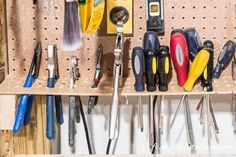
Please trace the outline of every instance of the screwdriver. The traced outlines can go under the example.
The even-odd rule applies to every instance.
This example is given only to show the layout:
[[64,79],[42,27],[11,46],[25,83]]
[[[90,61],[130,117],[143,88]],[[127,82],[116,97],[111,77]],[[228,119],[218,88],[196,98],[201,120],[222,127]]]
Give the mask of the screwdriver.
[[222,72],[228,65],[231,61],[235,53],[235,51],[236,43],[234,41],[230,40],[224,45],[224,46],[221,51],[218,57],[216,66],[215,67],[213,71],[213,77],[218,79],[220,76]]
[[156,75],[157,69],[157,53],[159,52],[160,48],[160,44],[158,38],[157,33],[156,33],[152,31],[149,31],[145,33],[144,38],[143,45],[144,43],[143,49],[144,47],[145,63],[145,70],[147,87],[147,91],[151,92],[156,91],[156,85],[157,79]]
[[203,72],[209,60],[210,56],[210,54],[208,50],[204,48],[195,56],[197,57],[195,57],[193,62],[189,73],[188,78],[183,87],[185,90],[189,92],[192,91],[193,87],[195,82]]
[[187,45],[184,33],[181,29],[176,29],[171,32],[170,47],[170,53],[171,59],[173,63],[175,70],[177,74],[177,78],[179,86],[183,86],[188,76],[188,71],[189,57]]
[[[151,92],[156,90],[157,74],[156,76],[157,68],[157,60],[156,58],[158,53],[160,49],[160,45],[157,34],[156,33],[152,31],[145,32],[143,44],[145,60],[145,71],[147,87],[147,91]],[[154,106],[153,99],[154,101],[152,94],[149,98],[149,140],[149,144],[150,150],[153,154],[153,150],[155,147],[155,143],[154,126],[154,116],[153,112]]]
[[160,51],[158,55],[158,66],[157,71],[159,79],[159,90],[162,91],[167,91],[168,89],[168,78],[170,70],[170,60],[169,47],[167,46],[161,46],[160,49]]
[[208,40],[206,40],[203,44],[205,48],[206,49],[207,49],[210,54],[210,57],[206,67],[204,70],[204,71],[201,77],[201,84],[205,91],[212,91],[213,89],[212,84],[212,80],[213,76],[212,74],[214,63],[214,45],[212,41]]
[[[141,92],[145,90],[144,81],[143,81],[145,65],[145,61],[143,49],[140,47],[134,47],[132,53],[132,67],[135,78],[135,83],[134,85],[136,92]],[[143,131],[143,127],[142,110],[142,105],[141,96],[139,96],[139,104],[138,108],[139,114],[138,113],[139,119],[139,126],[141,130],[142,131]]]
[[189,59],[193,62],[194,59],[197,54],[201,49],[202,48],[202,44],[200,38],[200,37],[196,29],[194,28],[187,28],[189,29],[185,29],[184,32],[186,39],[188,47],[189,55]]

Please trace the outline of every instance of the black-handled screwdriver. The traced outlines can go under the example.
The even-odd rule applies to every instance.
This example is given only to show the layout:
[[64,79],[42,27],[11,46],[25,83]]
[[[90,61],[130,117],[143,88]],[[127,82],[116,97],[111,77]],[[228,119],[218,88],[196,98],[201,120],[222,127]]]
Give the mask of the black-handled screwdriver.
[[158,53],[160,49],[160,45],[157,34],[155,32],[149,31],[145,33],[144,38],[144,46],[145,64],[146,84],[147,82],[147,91],[151,92],[156,91],[156,84],[157,80],[156,76],[157,68],[157,53]]
[[158,54],[158,62],[157,71],[159,79],[159,90],[162,91],[167,91],[168,89],[168,78],[170,71],[170,60],[169,47],[167,46],[161,46],[160,51]]
[[230,40],[224,45],[224,46],[221,51],[218,58],[217,63],[213,71],[213,77],[215,78],[219,78],[222,72],[228,65],[231,61],[235,53],[236,43],[234,41]]
[[[144,82],[143,77],[144,77],[145,61],[143,49],[140,47],[134,47],[132,53],[132,67],[135,78],[135,82],[134,86],[136,91],[139,92],[141,92],[145,90]],[[138,126],[143,132],[143,113],[142,100],[141,96],[139,96],[138,101]]]
[[213,74],[214,58],[214,45],[212,41],[208,40],[206,40],[203,44],[204,48],[207,49],[210,54],[210,57],[207,65],[201,77],[201,85],[205,91],[213,91],[212,81],[213,77],[212,72]]

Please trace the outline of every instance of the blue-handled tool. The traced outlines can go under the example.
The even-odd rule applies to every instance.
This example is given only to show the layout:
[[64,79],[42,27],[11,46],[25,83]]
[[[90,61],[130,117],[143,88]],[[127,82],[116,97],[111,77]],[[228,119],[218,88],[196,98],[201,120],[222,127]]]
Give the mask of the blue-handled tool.
[[[33,95],[24,94],[20,96],[20,98],[19,103],[15,120],[13,128],[13,132],[15,133],[19,132],[22,125],[24,122],[24,126],[25,125],[29,124],[31,115],[33,101],[34,97]],[[25,88],[30,88],[32,85],[34,80],[38,78],[40,66],[42,50],[41,47],[41,43],[39,42],[36,47],[34,53],[34,54],[29,71],[24,85]]]
[[[61,96],[57,95],[55,96],[51,95],[47,95],[46,98],[46,134],[48,139],[53,139],[54,137],[55,132],[54,119],[54,101],[55,103],[56,113],[56,117],[58,124],[62,125],[64,121],[63,117],[63,113]],[[60,78],[59,77],[58,74],[58,70],[57,66],[58,62],[57,61],[56,46],[54,45],[48,45],[48,74],[47,87],[50,88],[54,88],[56,79]]]

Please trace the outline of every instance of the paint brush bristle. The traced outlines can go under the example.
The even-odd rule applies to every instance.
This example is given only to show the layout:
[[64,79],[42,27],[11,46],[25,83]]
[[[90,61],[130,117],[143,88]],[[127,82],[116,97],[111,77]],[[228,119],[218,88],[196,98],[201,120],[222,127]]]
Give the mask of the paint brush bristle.
[[63,40],[63,44],[62,46],[65,51],[73,51],[81,48],[82,46],[82,37],[80,21],[79,19],[80,17],[78,13],[78,2],[75,0],[66,0],[65,3],[64,23],[64,29]]

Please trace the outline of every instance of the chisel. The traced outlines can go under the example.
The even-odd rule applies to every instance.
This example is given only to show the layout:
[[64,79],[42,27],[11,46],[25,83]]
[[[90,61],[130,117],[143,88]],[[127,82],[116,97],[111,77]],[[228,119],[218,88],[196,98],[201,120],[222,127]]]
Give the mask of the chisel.
[[[142,48],[140,47],[134,47],[132,53],[132,65],[133,73],[135,77],[135,83],[134,85],[136,92],[141,92],[145,90],[144,82],[143,77],[144,77],[145,63],[144,53]],[[141,96],[139,96],[138,101],[138,105],[139,127],[141,130],[142,132],[143,130],[143,125],[142,110],[143,112],[142,105]]]
[[230,40],[229,39],[220,52],[219,56],[218,57],[216,65],[213,71],[213,77],[218,79],[220,76],[222,72],[228,65],[231,61],[235,53],[236,43],[234,41]]

